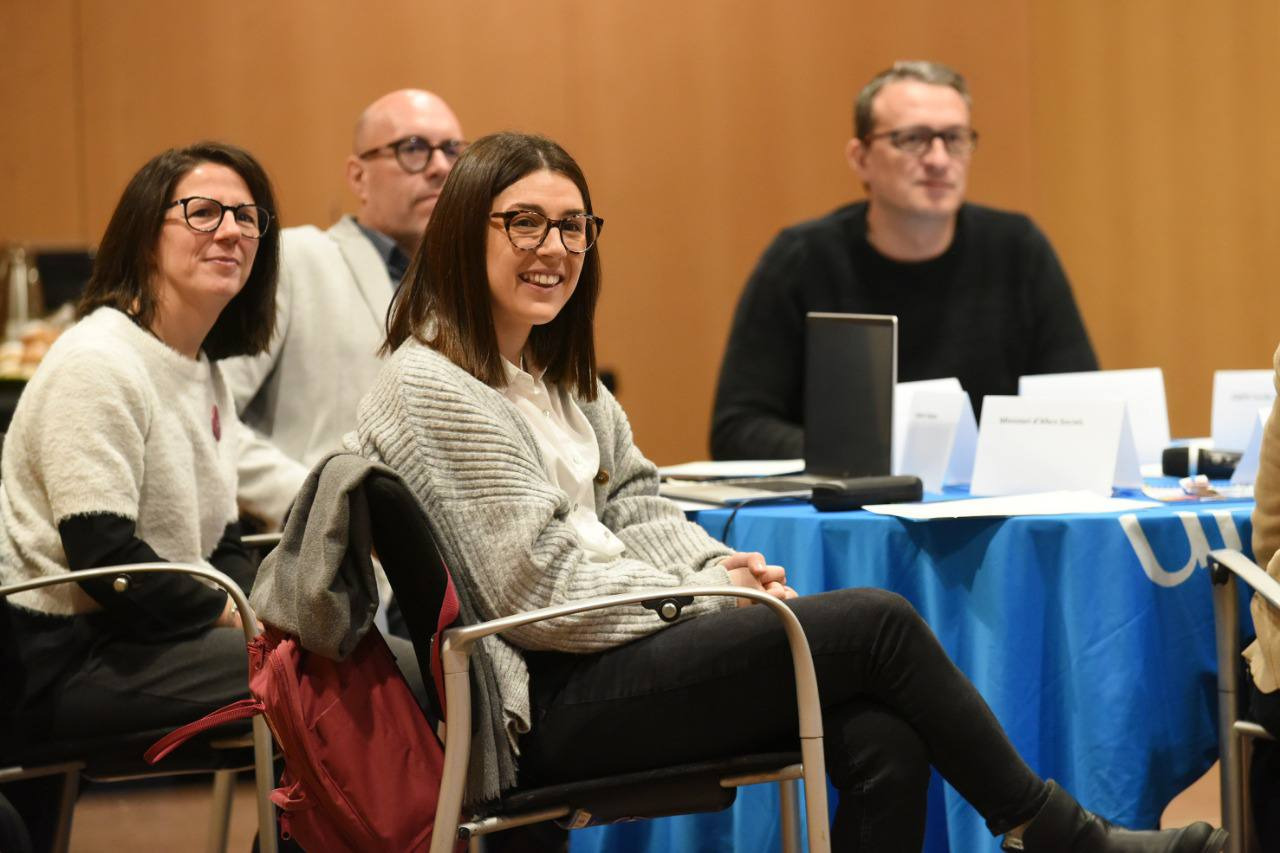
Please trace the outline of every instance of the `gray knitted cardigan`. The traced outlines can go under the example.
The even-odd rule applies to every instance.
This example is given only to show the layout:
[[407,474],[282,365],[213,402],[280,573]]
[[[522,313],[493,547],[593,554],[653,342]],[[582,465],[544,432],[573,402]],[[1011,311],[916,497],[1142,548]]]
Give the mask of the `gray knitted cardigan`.
[[[548,480],[536,440],[522,416],[501,392],[485,385],[430,348],[410,339],[391,357],[358,410],[357,431],[347,436],[347,447],[395,469],[421,501],[446,560],[464,593],[464,620],[487,619],[594,596],[691,584],[728,584],[727,571],[717,563],[730,551],[686,518],[675,505],[657,495],[657,469],[635,448],[625,413],[603,386],[594,402],[579,402],[595,433],[602,460],[595,491],[598,518],[626,544],[624,555],[607,564],[587,561],[566,517],[572,508],[568,496]],[[518,736],[530,729],[528,674],[520,649],[590,654],[626,643],[665,627],[651,612],[636,605],[541,622],[483,641],[481,648],[496,679],[502,707],[491,711],[474,736],[468,802],[487,800],[515,784]],[[734,606],[731,599],[701,599],[685,610],[688,617]]]

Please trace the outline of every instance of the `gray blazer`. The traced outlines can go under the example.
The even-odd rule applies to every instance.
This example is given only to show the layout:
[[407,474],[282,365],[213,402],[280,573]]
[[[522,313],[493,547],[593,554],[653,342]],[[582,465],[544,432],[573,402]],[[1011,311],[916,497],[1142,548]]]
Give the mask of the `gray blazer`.
[[277,524],[314,463],[328,452],[340,448],[344,434],[354,429],[357,402],[372,385],[382,363],[376,354],[385,336],[385,320],[394,289],[381,256],[348,215],[325,231],[307,225],[283,230],[281,244],[281,270],[277,299],[277,326],[268,351],[257,356],[223,360],[221,368],[243,422],[281,453],[275,454],[252,448],[242,456],[239,468],[239,496],[242,504]]

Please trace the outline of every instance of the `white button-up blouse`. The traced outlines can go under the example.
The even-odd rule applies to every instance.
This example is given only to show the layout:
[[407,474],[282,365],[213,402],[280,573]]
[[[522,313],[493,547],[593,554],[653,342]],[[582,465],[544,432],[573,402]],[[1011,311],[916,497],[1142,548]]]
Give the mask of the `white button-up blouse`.
[[588,559],[599,562],[609,562],[621,555],[625,548],[624,543],[599,521],[595,507],[594,482],[600,465],[599,449],[593,429],[570,393],[546,382],[541,371],[535,376],[504,359],[503,364],[508,379],[504,394],[524,418],[537,440],[549,481],[567,494],[573,506],[568,518]]

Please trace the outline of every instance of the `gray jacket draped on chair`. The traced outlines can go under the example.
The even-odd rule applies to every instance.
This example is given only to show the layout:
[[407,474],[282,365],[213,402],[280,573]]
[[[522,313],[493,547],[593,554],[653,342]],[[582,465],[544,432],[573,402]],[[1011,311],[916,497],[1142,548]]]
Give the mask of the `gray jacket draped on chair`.
[[[262,561],[250,599],[261,620],[296,636],[305,650],[340,660],[351,652],[373,623],[379,600],[371,555],[372,529],[365,483],[374,472],[400,481],[400,477],[387,466],[350,453],[333,453],[320,460],[307,478],[287,518],[279,545]],[[500,771],[497,755],[509,755],[501,723],[501,701],[492,662],[482,647],[472,655],[472,706],[476,720],[497,722],[480,726],[474,735],[467,801],[485,799],[499,789],[499,777],[514,776],[514,767]],[[466,578],[454,576],[463,624],[477,621]]]

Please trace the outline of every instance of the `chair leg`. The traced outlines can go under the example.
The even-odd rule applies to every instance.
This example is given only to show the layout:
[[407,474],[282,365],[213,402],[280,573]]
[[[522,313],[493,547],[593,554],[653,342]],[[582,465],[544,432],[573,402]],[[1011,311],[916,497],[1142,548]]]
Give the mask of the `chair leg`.
[[275,775],[271,735],[264,716],[260,714],[253,718],[255,799],[258,819],[258,850],[262,853],[277,853],[278,846],[276,814],[270,796],[275,784]]
[[229,825],[232,808],[235,783],[237,776],[236,770],[223,769],[214,772],[210,819],[206,847],[207,853],[225,853],[228,843]]
[[1254,742],[1253,738],[1243,734],[1237,734],[1240,774],[1240,802],[1238,822],[1240,838],[1240,850],[1244,853],[1262,853],[1253,817],[1252,797],[1249,783],[1252,763]]
[[78,797],[80,780],[80,773],[78,768],[64,773],[57,818],[57,823],[51,849],[56,853],[67,853],[69,846],[73,813],[75,804]]
[[802,821],[799,800],[799,780],[781,780],[777,784],[779,791],[782,848],[785,853],[801,853],[802,849],[800,829]]
[[1218,565],[1212,573],[1213,585],[1212,589],[1218,674],[1218,695],[1220,763],[1220,795],[1222,824],[1230,833],[1225,853],[1244,853],[1243,837],[1244,795],[1241,753],[1241,738],[1235,731],[1233,725],[1237,715],[1239,634],[1239,609],[1235,576]]
[[1221,735],[1220,776],[1220,803],[1222,824],[1230,834],[1225,853],[1246,853],[1244,821],[1245,808],[1243,803],[1244,781],[1243,763],[1241,753],[1243,749],[1242,738],[1230,729],[1230,721]]

